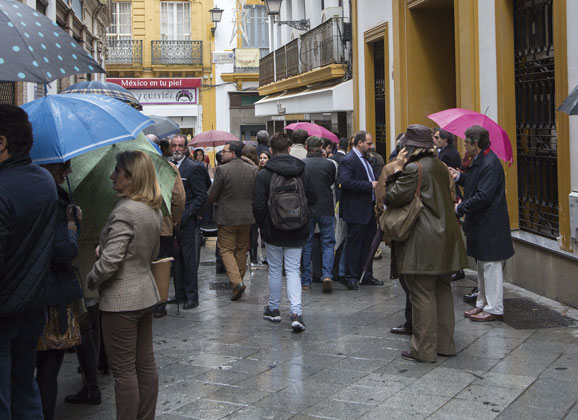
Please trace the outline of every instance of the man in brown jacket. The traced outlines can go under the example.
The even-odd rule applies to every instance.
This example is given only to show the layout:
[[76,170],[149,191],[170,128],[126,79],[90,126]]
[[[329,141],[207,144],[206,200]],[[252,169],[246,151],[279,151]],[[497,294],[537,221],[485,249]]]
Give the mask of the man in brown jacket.
[[217,235],[222,259],[233,288],[232,301],[240,299],[246,287],[242,281],[246,270],[246,257],[251,225],[255,223],[252,210],[252,203],[253,191],[258,168],[251,164],[247,163],[241,159],[244,144],[238,140],[225,145],[222,153],[222,160],[228,164],[216,167],[214,181],[208,193],[207,205],[215,202],[214,217],[218,227]]

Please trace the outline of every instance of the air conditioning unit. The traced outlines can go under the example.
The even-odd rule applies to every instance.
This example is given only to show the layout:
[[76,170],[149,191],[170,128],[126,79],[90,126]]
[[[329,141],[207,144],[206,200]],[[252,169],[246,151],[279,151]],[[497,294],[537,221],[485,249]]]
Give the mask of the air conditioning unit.
[[321,14],[321,21],[324,22],[334,17],[342,17],[343,13],[342,7],[328,7],[324,9],[323,10]]

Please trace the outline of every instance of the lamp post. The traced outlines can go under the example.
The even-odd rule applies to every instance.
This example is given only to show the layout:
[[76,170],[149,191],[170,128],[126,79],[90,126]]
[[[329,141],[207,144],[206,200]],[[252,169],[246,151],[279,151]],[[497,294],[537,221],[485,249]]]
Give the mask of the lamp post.
[[268,15],[273,16],[273,22],[279,25],[284,24],[299,30],[304,31],[309,31],[310,27],[309,19],[304,19],[293,21],[275,21],[275,17],[280,15],[280,11],[282,0],[264,0]]
[[215,7],[209,10],[209,12],[211,15],[211,20],[216,25],[212,27],[211,30],[212,36],[215,33],[217,25],[221,20],[223,12],[223,9],[218,8],[215,4]]

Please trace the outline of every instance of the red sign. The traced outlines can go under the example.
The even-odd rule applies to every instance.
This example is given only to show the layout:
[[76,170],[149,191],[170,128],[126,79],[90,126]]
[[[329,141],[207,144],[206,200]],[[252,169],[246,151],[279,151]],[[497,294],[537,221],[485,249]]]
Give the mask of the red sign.
[[107,78],[106,81],[112,83],[117,84],[127,89],[172,89],[197,88],[201,86],[201,78]]

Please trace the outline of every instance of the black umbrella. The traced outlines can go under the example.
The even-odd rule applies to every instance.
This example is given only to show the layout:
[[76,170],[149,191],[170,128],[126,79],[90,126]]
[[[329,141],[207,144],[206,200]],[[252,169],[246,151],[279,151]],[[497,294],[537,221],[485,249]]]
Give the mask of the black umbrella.
[[109,96],[131,105],[134,108],[141,111],[142,107],[134,95],[129,91],[120,85],[104,81],[82,81],[84,82],[79,82],[72,85],[60,92],[61,94],[72,93],[95,94]]
[[378,226],[376,232],[376,233],[371,244],[368,255],[363,267],[363,271],[359,281],[360,285],[361,284],[369,267],[378,248],[382,239],[383,232]]
[[168,117],[148,116],[152,121],[153,119],[154,124],[147,127],[142,131],[146,134],[153,134],[160,138],[166,137],[180,132],[180,126]]
[[56,79],[80,73],[101,73],[105,72],[80,45],[54,22],[35,10],[18,1],[12,0],[0,0],[0,35],[2,39],[0,46],[0,81],[23,81],[41,83],[48,83]]
[[569,95],[560,106],[558,110],[566,113],[570,115],[578,115],[578,86],[576,86]]

